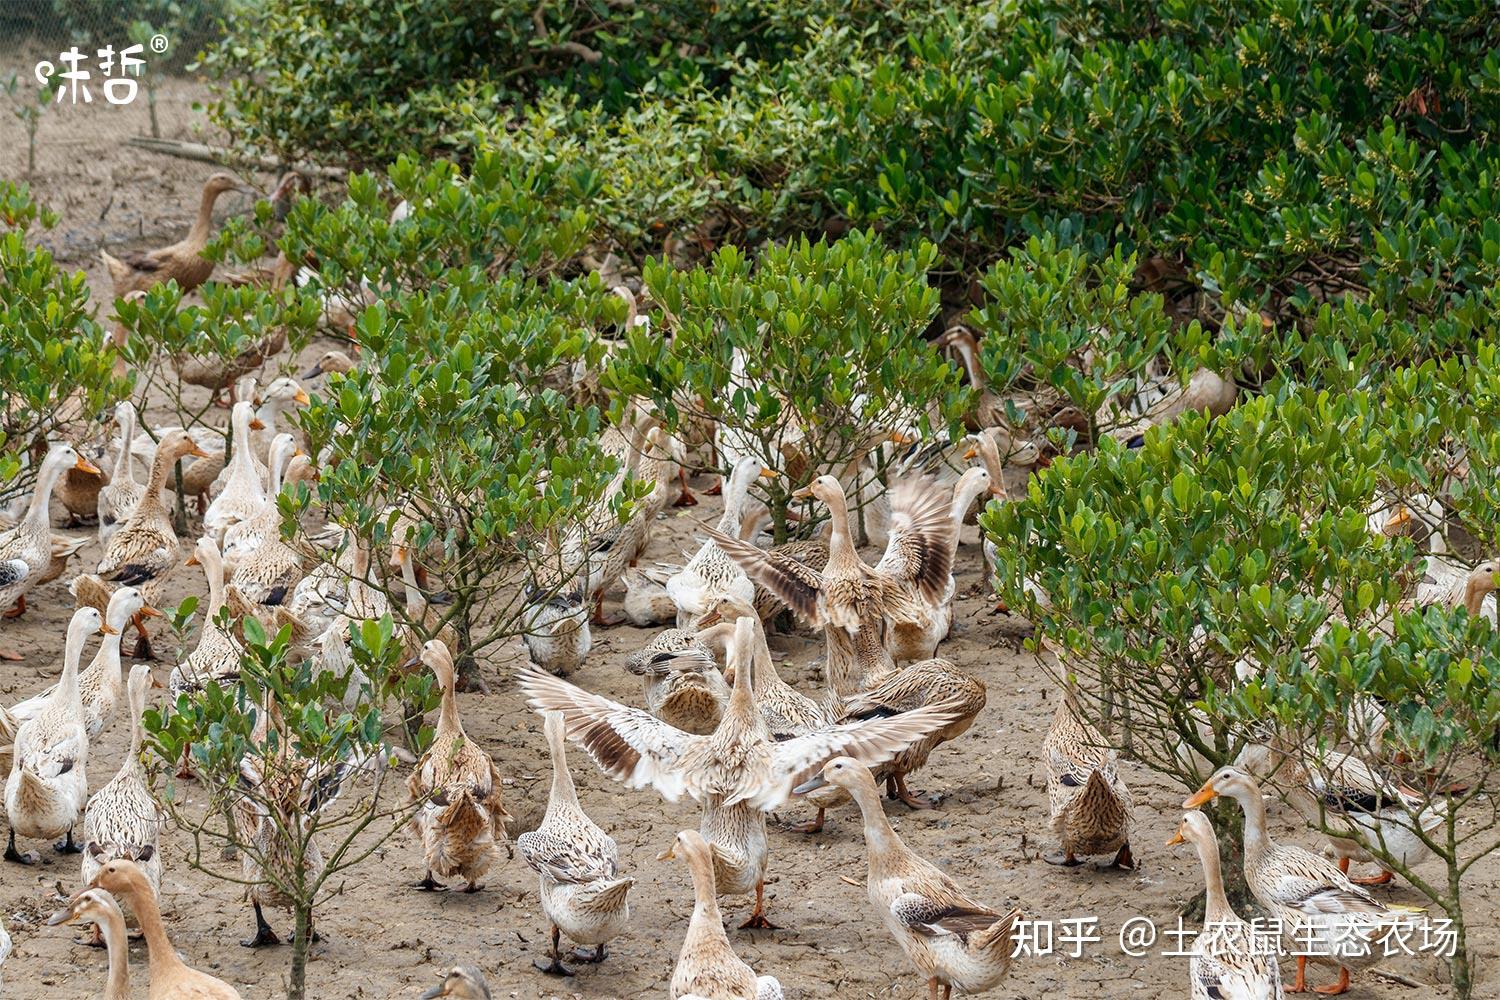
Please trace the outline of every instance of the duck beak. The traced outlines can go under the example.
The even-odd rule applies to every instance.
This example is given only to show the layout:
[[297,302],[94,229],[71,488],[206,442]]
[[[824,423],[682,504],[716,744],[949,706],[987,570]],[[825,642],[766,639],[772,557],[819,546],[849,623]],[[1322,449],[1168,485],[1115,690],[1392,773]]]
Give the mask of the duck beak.
[[419,1000],[435,1000],[437,998],[446,996],[446,981],[424,991],[420,996]]
[[99,633],[107,635],[115,635],[119,634],[119,630],[111,626],[107,622],[100,625]]
[[184,562],[184,566],[195,566],[200,565],[200,561],[195,553]]
[[897,431],[893,431],[888,436],[888,442],[900,445],[908,445],[916,442],[916,438],[903,432]]
[[673,844],[664,851],[658,854],[657,859],[659,861],[675,860],[675,840]]
[[1413,516],[1408,508],[1402,506],[1397,511],[1385,524],[1383,530],[1387,536],[1394,536],[1413,521]]
[[324,373],[319,365],[315,365],[300,376],[303,379],[313,379],[318,377]]
[[721,612],[716,608],[704,616],[699,623],[699,629],[705,629],[714,625],[718,624],[723,620]]
[[822,787],[826,786],[828,782],[821,773],[803,783],[798,785],[792,790],[792,794],[797,795],[803,795]]
[[772,469],[763,467],[759,473],[759,477],[767,479],[776,479],[780,477],[779,473]]
[[90,474],[96,475],[100,475],[100,469],[90,462],[80,454],[76,457],[75,468],[80,471]]
[[1185,839],[1180,829],[1173,835],[1173,837],[1167,841],[1165,846],[1173,846],[1185,843]]
[[46,926],[55,926],[69,923],[76,918],[75,908],[76,904],[76,899],[71,899],[66,907],[51,914],[46,921]]
[[1211,781],[1205,783],[1202,787],[1183,803],[1183,808],[1188,809],[1199,808],[1216,798],[1218,794]]
[[194,446],[186,453],[190,456],[201,458],[209,458],[214,457],[195,443]]
[[293,398],[295,402],[299,405],[305,406],[310,404],[310,398],[308,394],[305,390],[299,388]]
[[412,670],[421,665],[422,662],[420,656],[416,657],[413,657],[402,663],[400,669],[404,671]]
[[164,617],[161,611],[151,606],[143,605],[138,613],[142,616],[147,617]]
[[252,418],[252,419],[249,425],[250,429],[255,430],[263,430],[267,426],[258,418]]
[[807,486],[799,489],[790,494],[793,499],[801,499],[813,496],[813,488],[811,484]]
[[970,446],[963,455],[964,460],[971,460],[979,455],[977,447]]

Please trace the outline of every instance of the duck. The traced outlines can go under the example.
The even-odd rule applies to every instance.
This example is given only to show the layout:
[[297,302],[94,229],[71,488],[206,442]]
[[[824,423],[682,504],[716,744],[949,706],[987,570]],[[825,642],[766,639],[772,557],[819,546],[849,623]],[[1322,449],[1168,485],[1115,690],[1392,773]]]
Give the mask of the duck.
[[108,957],[108,968],[102,1000],[130,1000],[129,945],[124,914],[113,895],[101,888],[88,888],[70,897],[64,907],[50,915],[46,923],[51,926],[87,923],[93,925],[93,941],[104,944]]
[[208,974],[192,969],[182,962],[165,929],[155,895],[146,874],[133,861],[118,859],[105,864],[90,883],[90,888],[107,890],[134,913],[147,943],[149,976],[148,1000],[240,1000],[240,995],[232,986]]
[[867,892],[878,917],[912,964],[926,977],[929,1000],[948,1000],[955,987],[966,993],[981,993],[997,985],[1008,973],[1012,955],[1012,931],[1021,915],[1020,910],[998,911],[966,894],[951,877],[909,848],[894,830],[884,812],[874,776],[866,765],[845,756],[829,760],[818,775],[797,788],[799,792],[811,791],[827,783],[839,786],[851,795],[861,810],[867,853]]
[[260,429],[253,431],[254,455],[259,462],[268,463],[271,444],[283,418],[300,408],[310,404],[310,397],[297,380],[289,376],[280,376],[272,381],[260,395],[259,404],[255,411],[255,419],[262,425]]
[[924,705],[941,705],[953,716],[950,722],[899,753],[879,769],[879,776],[885,781],[888,797],[920,810],[936,808],[937,798],[910,790],[906,782],[908,777],[923,767],[935,748],[966,733],[987,703],[987,689],[982,681],[960,669],[950,659],[935,657],[869,676],[866,688],[842,701],[842,711],[848,720],[858,720],[888,716]]
[[1112,867],[1133,871],[1136,865],[1129,845],[1133,821],[1133,798],[1118,769],[1118,757],[1095,728],[1082,717],[1071,682],[1065,687],[1042,747],[1046,763],[1049,810],[1052,829],[1060,844],[1060,853],[1042,858],[1050,864],[1072,867],[1082,863],[1076,856],[1114,854]]
[[672,727],[694,735],[709,735],[718,728],[729,700],[730,691],[712,649],[700,640],[698,631],[689,629],[668,628],[659,633],[644,647],[628,656],[624,665],[629,672],[642,678],[644,701],[650,714]]
[[[97,576],[109,583],[137,588],[148,605],[155,606],[165,591],[165,586],[178,562],[180,548],[171,516],[162,500],[162,491],[171,468],[181,457],[204,454],[187,432],[175,431],[164,437],[154,456],[145,492],[134,511],[111,537],[97,566]],[[152,658],[149,636],[138,615],[136,622],[138,640],[135,649],[136,659]]]
[[357,366],[355,361],[344,351],[336,349],[331,349],[319,356],[310,368],[301,374],[301,378],[309,380],[328,374],[347,374],[355,370]]
[[212,232],[212,215],[215,204],[222,194],[235,191],[255,196],[255,191],[232,174],[218,171],[209,177],[202,190],[197,216],[185,238],[166,247],[151,251],[130,253],[118,258],[101,249],[100,256],[108,271],[113,285],[113,297],[119,299],[134,291],[146,291],[159,284],[174,280],[183,293],[191,291],[209,279],[215,263],[202,255]]
[[1219,846],[1211,824],[1201,811],[1188,810],[1167,847],[1191,842],[1197,851],[1203,871],[1206,889],[1203,932],[1196,936],[1189,959],[1190,1000],[1280,1000],[1283,996],[1279,965],[1275,954],[1255,946],[1251,931],[1228,902],[1221,873]]
[[452,1000],[491,1000],[491,993],[485,978],[477,967],[470,965],[456,965],[439,974],[441,982],[420,994],[419,1000],[438,1000],[443,997]]
[[[60,441],[51,446],[41,464],[34,489],[24,515],[14,526],[0,535],[0,563],[8,564],[0,588],[0,607],[11,608],[4,616],[11,619],[25,613],[27,595],[51,566],[55,556],[50,525],[50,499],[57,482],[68,468],[99,471],[70,444]],[[27,568],[24,574],[14,564],[18,561],[24,562]],[[15,654],[9,654],[6,659],[19,659]]]
[[780,742],[775,741],[755,704],[753,632],[749,619],[737,620],[728,655],[736,680],[720,725],[708,736],[685,733],[647,713],[588,692],[527,665],[519,670],[519,684],[531,707],[539,712],[562,711],[569,738],[583,746],[603,772],[633,788],[650,786],[670,802],[688,794],[702,805],[701,832],[712,848],[718,890],[731,896],[755,892],[756,907],[740,929],[776,929],[765,916],[764,884],[768,858],[765,814],[786,802],[796,777],[830,756],[843,752],[878,764],[952,720],[948,712],[935,706],[849,725],[832,725]]
[[[1271,763],[1270,770],[1289,804],[1315,829],[1347,827],[1352,837],[1341,837],[1328,832],[1324,853],[1335,859],[1339,869],[1347,875],[1351,864],[1376,861],[1363,844],[1379,844],[1382,852],[1397,859],[1403,868],[1412,869],[1430,856],[1428,841],[1446,821],[1445,809],[1440,800],[1425,802],[1421,794],[1385,778],[1360,757],[1338,751],[1312,752],[1311,747],[1301,752],[1285,752],[1285,741],[1275,735],[1266,743],[1247,746],[1234,763],[1251,776],[1267,773],[1254,766],[1263,758]],[[1388,884],[1395,874],[1383,865],[1378,875],[1349,878],[1353,884],[1363,886]]]
[[963,418],[967,430],[976,431],[991,427],[1010,428],[1009,404],[1019,407],[1023,415],[1030,408],[1024,398],[1007,398],[994,391],[981,364],[978,341],[973,332],[965,326],[956,325],[947,329],[936,341],[939,346],[949,348],[957,354],[961,365],[975,394],[975,404]]
[[219,624],[220,613],[225,606],[223,563],[216,540],[206,535],[197,540],[192,554],[184,565],[200,565],[204,571],[208,587],[208,599],[202,611],[198,643],[191,653],[171,670],[167,690],[174,705],[182,694],[200,691],[210,681],[225,683],[238,677],[241,657],[240,648],[234,637]]
[[1253,896],[1271,919],[1277,921],[1289,953],[1297,955],[1297,973],[1290,992],[1305,992],[1308,961],[1339,966],[1338,982],[1315,990],[1329,996],[1348,991],[1352,968],[1363,969],[1383,959],[1379,941],[1390,933],[1393,924],[1409,921],[1415,911],[1388,906],[1354,883],[1330,860],[1298,846],[1277,844],[1268,833],[1266,804],[1258,783],[1245,771],[1233,765],[1218,769],[1183,805],[1183,809],[1197,809],[1222,795],[1234,799],[1244,814],[1244,876]]
[[255,460],[250,433],[264,426],[253,414],[253,403],[242,399],[234,404],[231,410],[231,456],[225,468],[226,478],[222,489],[209,505],[203,516],[204,531],[212,533],[222,544],[226,530],[236,522],[252,518],[266,500],[262,477]]
[[[948,539],[950,549],[948,559],[950,569],[945,588],[937,601],[929,604],[926,624],[899,621],[893,625],[888,640],[893,660],[898,663],[930,659],[935,656],[939,643],[948,637],[953,625],[953,602],[956,591],[956,580],[951,570],[956,560],[960,530],[967,512],[977,498],[991,491],[991,476],[985,468],[975,467],[966,470],[954,485],[949,513],[953,529]],[[888,547],[877,570],[892,575],[900,571],[898,566],[885,563],[889,559],[893,562],[905,558],[904,553]]]
[[[231,807],[235,831],[252,847],[240,850],[240,882],[246,887],[244,897],[252,906],[257,929],[252,937],[239,941],[244,948],[280,945],[280,939],[265,919],[264,908],[293,909],[293,899],[283,889],[285,875],[274,876],[266,869],[265,859],[301,856],[304,880],[317,880],[323,868],[323,859],[315,839],[308,835],[307,825],[314,814],[337,795],[341,778],[338,772],[321,781],[313,772],[312,762],[303,758],[285,732],[274,696],[268,690],[256,713],[249,752],[239,762],[240,793]],[[295,852],[289,841],[294,836],[306,837],[300,851]],[[303,825],[301,832],[289,828],[286,817]],[[307,931],[311,940],[318,940],[310,922]],[[354,765],[341,765],[341,771]]]
[[688,929],[669,985],[670,1000],[782,1000],[784,993],[778,979],[767,975],[759,976],[735,954],[725,932],[717,900],[719,890],[716,881],[717,858],[713,847],[699,831],[681,830],[670,848],[658,855],[658,861],[675,860],[680,853],[689,868],[694,888],[695,904]]
[[110,475],[98,466],[103,460],[104,448],[90,444],[87,448],[80,448],[96,470],[91,472],[74,467],[66,470],[56,489],[57,498],[69,515],[64,527],[77,527],[89,518],[97,518],[99,495],[111,480]]
[[589,613],[581,593],[540,593],[535,586],[528,588],[528,598],[520,617],[523,630],[522,637],[532,663],[558,676],[566,676],[583,664],[592,646]]
[[96,607],[77,608],[68,626],[62,675],[45,708],[17,728],[12,749],[13,764],[5,786],[5,805],[11,829],[5,859],[20,864],[34,864],[38,859],[35,855],[23,856],[16,849],[16,835],[39,839],[67,836],[56,848],[62,853],[77,853],[72,830],[81,817],[88,793],[86,768],[89,746],[78,682],[79,660],[88,635],[109,630]]
[[[112,631],[106,634],[89,666],[80,673],[78,681],[88,738],[91,742],[97,739],[113,720],[126,686],[123,676],[120,655],[121,634],[126,625],[136,620],[137,616],[161,617],[161,612],[147,605],[136,587],[123,587],[110,594],[97,577],[82,575],[70,585],[81,606],[99,607],[98,597],[105,597],[104,619]],[[21,722],[34,718],[48,705],[58,685],[53,685],[39,694],[12,707],[10,716]]]
[[674,622],[676,618],[676,606],[663,585],[650,578],[639,568],[632,567],[626,569],[621,579],[624,589],[623,609],[627,619],[637,628],[648,628]]
[[406,785],[413,805],[420,805],[410,824],[421,845],[427,874],[417,887],[430,891],[442,889],[433,876],[464,878],[466,893],[480,890],[479,881],[493,865],[497,846],[506,843],[505,823],[511,818],[504,808],[501,776],[491,757],[466,736],[459,714],[452,657],[447,645],[438,638],[424,643],[419,660],[435,674],[441,690],[440,713],[433,742],[418,762]]
[[551,925],[552,944],[550,962],[535,961],[536,968],[548,974],[573,975],[562,963],[559,950],[560,935],[593,949],[588,955],[574,950],[574,959],[598,963],[607,957],[606,944],[626,928],[630,915],[628,895],[635,879],[620,875],[617,843],[582,810],[567,762],[562,714],[553,712],[544,716],[544,730],[552,759],[553,777],[546,813],[538,829],[520,835],[515,843],[525,863],[539,874],[541,906]]
[[[13,949],[13,942],[3,919],[0,917],[0,970],[3,970],[4,963],[9,957]],[[123,1000],[123,998],[106,997],[106,1000]],[[3,977],[0,977],[0,985],[3,985]]]
[[101,544],[106,544],[120,524],[127,519],[134,510],[146,488],[136,480],[134,473],[134,458],[130,444],[135,434],[135,407],[128,401],[122,401],[114,408],[114,420],[120,434],[120,449],[108,483],[100,491],[97,502],[98,526],[98,538]]
[[[859,555],[850,530],[848,506],[844,491],[836,477],[825,475],[792,494],[798,498],[813,497],[825,504],[830,514],[829,559],[820,572],[795,559],[765,550],[715,529],[705,528],[711,539],[752,579],[777,595],[801,619],[824,630],[830,670],[853,663],[846,651],[833,648],[854,641],[879,646],[882,661],[891,660],[876,622],[925,626],[932,620],[929,608],[941,601],[951,570],[953,525],[949,515],[952,499],[933,481],[909,477],[891,487],[891,518],[886,551],[876,568],[866,564]],[[861,687],[864,677],[837,677],[841,697]]]
[[[280,541],[282,520],[277,500],[287,465],[296,450],[294,437],[289,432],[276,435],[271,447],[262,494],[251,511],[225,528],[221,538],[221,546],[226,568],[231,580],[239,580],[239,566],[242,561],[251,562],[254,554],[272,541]],[[243,579],[245,583],[270,590],[283,571],[293,573],[295,577],[284,583],[284,588],[278,599],[264,602],[275,604],[287,594],[300,576],[300,560],[294,552],[291,566],[287,569],[278,564],[255,566]]]
[[[624,463],[606,489],[604,498],[587,517],[583,531],[569,537],[564,544],[565,565],[586,577],[585,591],[594,598],[593,623],[603,625],[620,624],[624,618],[603,615],[602,604],[604,593],[618,581],[628,567],[634,565],[649,540],[652,527],[669,502],[676,473],[673,443],[661,428],[653,426],[646,430],[638,444],[633,433]],[[626,520],[620,521],[613,500],[630,479],[652,482],[652,488],[645,498],[637,502]]]
[[88,799],[83,818],[84,849],[81,855],[81,884],[89,885],[103,866],[113,860],[123,859],[135,862],[145,875],[154,895],[159,895],[162,870],[160,835],[163,815],[152,793],[141,757],[144,732],[143,718],[152,681],[150,666],[139,663],[132,668],[128,684],[128,694],[132,723],[130,747],[116,775]]
[[[729,596],[747,604],[753,603],[754,587],[746,573],[711,535],[681,570],[666,581],[665,588],[677,608],[677,628],[694,628],[719,600]],[[735,463],[723,492],[723,511],[717,529],[726,537],[739,532],[751,483],[758,477],[775,478],[776,474],[753,456],[748,456]]]
[[[828,540],[820,535],[814,537],[793,539],[767,548],[774,554],[773,558],[785,558],[795,560],[820,573],[826,567],[829,555]],[[758,582],[752,581],[754,588],[753,607],[763,622],[770,622],[786,609],[786,605],[775,593]],[[742,541],[753,543],[762,526],[769,520],[770,510],[763,505],[757,505],[747,512],[740,528],[739,537]]]

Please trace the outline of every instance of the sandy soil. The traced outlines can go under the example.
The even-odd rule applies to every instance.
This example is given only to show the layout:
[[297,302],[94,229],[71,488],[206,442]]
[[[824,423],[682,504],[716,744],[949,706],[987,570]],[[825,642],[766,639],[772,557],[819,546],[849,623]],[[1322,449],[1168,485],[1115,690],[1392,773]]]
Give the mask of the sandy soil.
[[[1178,997],[1187,995],[1186,959],[1159,955],[1171,942],[1163,937],[1145,959],[1122,955],[1117,935],[1127,919],[1144,915],[1167,927],[1201,891],[1200,869],[1188,849],[1162,847],[1175,828],[1184,792],[1129,763],[1124,768],[1137,797],[1136,873],[1048,867],[1038,855],[1049,848],[1044,770],[1037,754],[1057,697],[1030,655],[1019,652],[1013,622],[991,615],[982,597],[977,535],[971,526],[960,550],[958,627],[941,652],[988,684],[989,706],[966,736],[938,751],[913,786],[944,793],[943,807],[930,813],[887,807],[908,843],[993,906],[1018,905],[1034,920],[1097,916],[1102,942],[1086,945],[1082,956],[1022,960],[993,995],[1025,998]],[[426,894],[409,887],[420,875],[418,849],[404,832],[385,845],[322,910],[310,971],[310,995],[319,998],[415,997],[451,962],[473,962],[486,973],[495,997],[556,998],[664,997],[692,905],[692,891],[682,864],[655,860],[679,829],[698,826],[691,803],[668,805],[653,792],[625,792],[576,751],[571,757],[583,805],[620,843],[623,867],[639,880],[632,894],[635,930],[611,944],[611,959],[568,980],[545,979],[529,965],[545,948],[546,925],[536,901],[536,878],[519,859],[499,864],[479,894]],[[735,948],[757,971],[778,976],[793,998],[918,998],[926,990],[879,924],[864,893],[864,846],[854,814],[840,811],[816,837],[773,831],[769,914],[784,930],[729,933]],[[65,219],[43,239],[65,259],[86,269],[97,300],[109,286],[94,253],[100,241],[150,247],[176,238],[190,218],[209,166],[141,154],[118,145],[119,136],[145,131],[142,105],[83,128],[70,107],[47,119],[42,141],[70,153],[34,187]],[[99,996],[104,981],[105,955],[73,944],[74,930],[42,926],[78,878],[78,860],[41,847],[45,863],[31,870],[0,863],[0,908],[16,944],[4,971],[3,996],[69,999]],[[163,886],[170,932],[187,962],[227,979],[253,1000],[281,996],[289,949],[246,950],[237,943],[254,925],[237,887],[197,874],[182,863],[186,839],[173,832],[164,844],[168,867]],[[536,825],[545,806],[549,765],[538,718],[523,707],[511,679],[525,652],[512,643],[482,664],[494,693],[460,698],[467,729],[493,754],[506,778],[505,796],[520,830]],[[36,591],[24,619],[0,624],[0,639],[27,654],[23,664],[0,663],[0,697],[11,703],[51,683],[60,668],[62,633],[73,604],[61,580]],[[639,684],[621,665],[650,633],[622,627],[596,632],[594,654],[573,679],[585,688],[638,704]],[[1500,859],[1475,866],[1467,884],[1475,949],[1483,962],[1500,947],[1494,916]],[[679,562],[698,521],[714,517],[716,499],[695,509],[668,512],[646,558]],[[789,635],[773,640],[787,680],[815,688],[822,642]],[[89,778],[96,789],[117,769],[129,736],[118,722],[93,748]],[[1443,988],[1416,990],[1367,975],[1356,979],[1354,996],[1387,999],[1446,995]],[[1442,981],[1441,963],[1423,957],[1398,961],[1391,968],[1423,984]],[[8,139],[0,147],[0,175],[19,176],[25,152]],[[171,600],[203,591],[202,577],[183,569],[172,582]],[[203,99],[201,85],[180,81],[164,87],[162,102]],[[145,952],[132,946],[135,997],[146,996]],[[1399,886],[1375,890],[1393,901],[1419,905],[1415,891]],[[1479,995],[1495,995],[1495,971],[1481,966]],[[747,901],[729,901],[725,916],[736,925],[749,910]],[[1310,835],[1283,822],[1281,836],[1311,846]],[[78,568],[91,569],[100,553],[96,543],[84,549]],[[278,931],[288,931],[286,915],[269,914]]]

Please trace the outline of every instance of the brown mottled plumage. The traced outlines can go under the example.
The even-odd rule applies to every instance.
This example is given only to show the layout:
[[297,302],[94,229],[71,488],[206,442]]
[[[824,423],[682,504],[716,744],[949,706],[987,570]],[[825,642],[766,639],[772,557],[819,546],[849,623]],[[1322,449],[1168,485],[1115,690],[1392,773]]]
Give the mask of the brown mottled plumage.
[[450,651],[441,640],[431,640],[422,647],[421,662],[434,672],[443,690],[436,735],[407,782],[412,800],[425,802],[410,824],[422,843],[427,876],[420,885],[435,889],[434,876],[464,878],[469,892],[479,889],[478,881],[493,864],[497,845],[506,843],[505,821],[510,819],[502,800],[501,777],[491,757],[466,736],[459,715],[455,691],[455,675]]

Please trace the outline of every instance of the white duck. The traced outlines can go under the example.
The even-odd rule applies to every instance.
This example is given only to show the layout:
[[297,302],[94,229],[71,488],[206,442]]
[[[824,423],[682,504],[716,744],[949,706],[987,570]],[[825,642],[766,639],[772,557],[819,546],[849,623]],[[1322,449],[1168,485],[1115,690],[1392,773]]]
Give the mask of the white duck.
[[[705,616],[727,597],[745,605],[753,604],[754,587],[744,570],[710,537],[684,567],[666,581],[665,589],[677,607],[677,628],[697,628]],[[774,478],[777,474],[763,466],[759,459],[752,456],[742,458],[735,464],[723,493],[724,508],[717,527],[723,534],[734,536],[739,532],[750,485],[756,477]]]
[[68,626],[62,676],[45,709],[17,730],[13,753],[13,766],[5,786],[5,805],[11,828],[5,860],[23,864],[36,863],[35,855],[24,857],[16,850],[16,835],[42,840],[67,835],[57,849],[68,854],[78,851],[71,832],[81,817],[87,799],[88,787],[86,772],[88,739],[78,681],[79,660],[88,634],[112,631],[95,607],[86,607],[76,610]]

